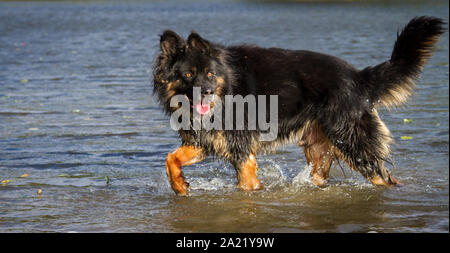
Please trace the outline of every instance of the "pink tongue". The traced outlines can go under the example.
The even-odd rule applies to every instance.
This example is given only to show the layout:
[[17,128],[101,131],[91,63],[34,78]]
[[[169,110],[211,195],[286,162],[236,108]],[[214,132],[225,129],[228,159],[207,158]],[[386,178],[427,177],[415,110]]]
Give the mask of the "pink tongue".
[[204,115],[208,113],[210,109],[210,108],[209,104],[204,104],[198,103],[196,106],[196,110],[199,114]]

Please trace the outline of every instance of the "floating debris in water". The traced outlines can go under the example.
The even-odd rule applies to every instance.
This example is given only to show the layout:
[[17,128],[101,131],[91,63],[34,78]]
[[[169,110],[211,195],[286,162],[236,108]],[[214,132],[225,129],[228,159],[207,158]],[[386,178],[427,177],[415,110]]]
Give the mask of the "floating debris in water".
[[75,113],[79,113],[82,111],[79,109],[75,109],[71,112]]
[[43,192],[42,189],[38,189],[37,192],[38,195],[40,196],[42,193]]
[[29,176],[29,174],[25,174],[27,173],[23,174],[19,177],[21,178],[24,178]]
[[110,180],[108,176],[105,176],[105,180],[107,185],[109,185]]
[[411,140],[414,138],[411,136],[401,136],[401,139],[404,140]]
[[405,123],[411,123],[414,121],[411,119],[404,118],[403,121]]
[[32,131],[36,131],[40,129],[38,128],[29,128],[28,130]]
[[8,179],[1,181],[2,186],[5,186],[9,183],[13,181],[9,179]]
[[22,79],[20,82],[24,84],[27,83],[28,83],[28,79]]

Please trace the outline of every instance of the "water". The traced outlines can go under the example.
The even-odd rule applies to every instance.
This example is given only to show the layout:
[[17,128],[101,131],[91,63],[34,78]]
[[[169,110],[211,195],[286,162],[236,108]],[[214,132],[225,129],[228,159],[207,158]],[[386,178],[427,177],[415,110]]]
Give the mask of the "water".
[[[173,29],[186,37],[192,29],[210,40],[228,45],[242,43],[319,51],[340,57],[360,68],[377,64],[389,58],[397,31],[415,15],[432,15],[444,18],[448,22],[448,1],[418,2],[411,4],[263,4],[227,2],[126,2],[78,2],[0,2],[0,180],[12,180],[0,186],[0,232],[449,232],[449,83],[448,32],[438,45],[436,54],[425,68],[417,93],[407,106],[390,112],[382,109],[381,116],[394,135],[397,144],[392,147],[395,164],[394,174],[405,185],[400,188],[384,189],[372,186],[359,175],[344,167],[332,169],[329,187],[322,189],[313,186],[308,176],[309,170],[300,147],[292,146],[278,149],[275,154],[257,157],[260,167],[259,176],[266,189],[252,193],[237,191],[235,171],[229,164],[211,159],[183,170],[192,187],[191,196],[187,198],[176,197],[168,185],[164,169],[165,156],[181,143],[152,95],[151,65],[159,46],[159,35],[165,29]],[[400,136],[412,136],[411,140],[402,140]],[[404,118],[412,119],[412,123],[403,123]],[[106,185],[105,176],[111,181]]]

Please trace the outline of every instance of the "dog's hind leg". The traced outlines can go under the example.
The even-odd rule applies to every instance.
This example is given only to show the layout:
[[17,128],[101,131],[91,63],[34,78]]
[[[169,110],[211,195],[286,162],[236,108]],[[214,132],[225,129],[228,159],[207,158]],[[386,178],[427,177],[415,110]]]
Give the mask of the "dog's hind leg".
[[260,182],[257,178],[257,171],[258,169],[256,159],[254,154],[250,154],[247,158],[240,162],[236,161],[231,161],[236,170],[237,174],[238,182],[238,187],[242,190],[247,191],[260,190],[262,187]]
[[165,167],[166,171],[171,187],[177,195],[186,196],[188,193],[189,184],[186,181],[183,175],[181,168],[183,166],[187,166],[202,161],[204,158],[204,154],[202,149],[198,147],[190,146],[181,146],[173,152],[167,155]]
[[[398,185],[401,183],[391,175],[384,167],[384,162],[388,156],[390,159],[390,149],[389,144],[393,142],[390,131],[389,130],[384,123],[380,118],[376,109],[375,108],[372,112],[373,117],[375,122],[377,122],[378,128],[379,133],[380,131],[380,141],[382,144],[381,146],[383,151],[381,152],[384,156],[381,162],[382,169],[380,169],[381,173],[369,179],[371,182],[376,185],[388,186],[391,185]],[[382,174],[384,171],[388,174],[387,177],[382,177]]]
[[326,186],[328,178],[330,168],[334,160],[334,153],[333,148],[328,138],[317,124],[313,124],[303,132],[302,139],[300,144],[303,148],[307,162],[312,167],[311,174],[312,182],[316,185],[320,187]]
[[390,151],[389,144],[393,142],[389,131],[379,117],[375,109],[371,111],[362,111],[359,117],[355,117],[355,114],[340,114],[336,113],[335,117],[331,116],[322,118],[320,121],[322,127],[332,143],[338,150],[341,158],[343,158],[351,168],[359,172],[374,184],[379,185],[394,185],[399,183],[395,178],[391,176],[389,171],[385,168],[384,163],[389,156]]

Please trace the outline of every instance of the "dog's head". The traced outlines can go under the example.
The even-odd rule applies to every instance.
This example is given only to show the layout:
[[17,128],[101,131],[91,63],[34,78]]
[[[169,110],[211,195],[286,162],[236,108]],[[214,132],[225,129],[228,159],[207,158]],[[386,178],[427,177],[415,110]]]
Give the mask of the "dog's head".
[[200,88],[202,97],[208,95],[214,95],[221,99],[227,92],[232,74],[230,69],[227,64],[226,53],[221,47],[212,44],[195,33],[191,33],[186,41],[173,31],[166,31],[161,35],[160,42],[161,54],[157,57],[154,69],[154,92],[157,93],[160,101],[169,113],[175,109],[170,107],[170,99],[176,95],[184,95],[189,99],[192,108],[197,108],[198,113],[205,114],[209,112],[209,104],[192,104],[199,100],[194,99],[194,88]]

